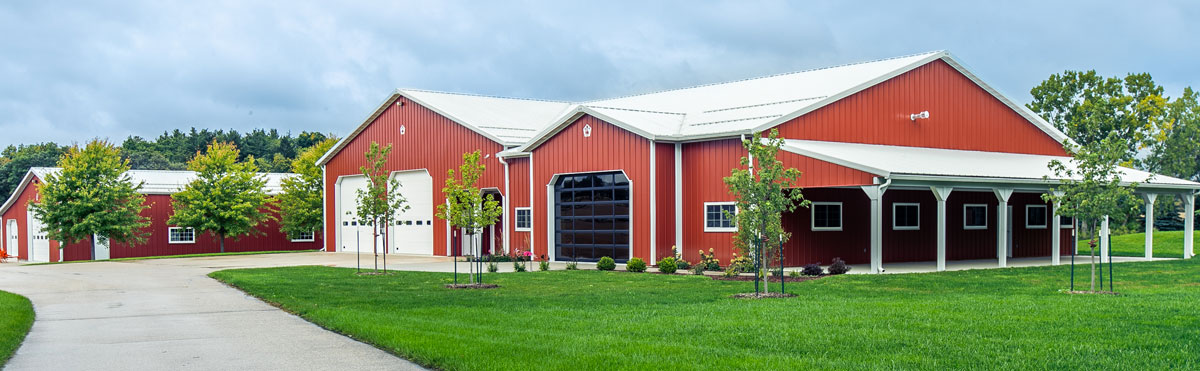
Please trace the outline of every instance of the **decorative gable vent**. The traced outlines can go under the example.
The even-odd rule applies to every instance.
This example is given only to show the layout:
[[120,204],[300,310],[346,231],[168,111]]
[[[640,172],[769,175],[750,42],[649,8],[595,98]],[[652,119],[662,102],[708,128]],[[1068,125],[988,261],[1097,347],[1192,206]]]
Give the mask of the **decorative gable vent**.
[[402,135],[404,135],[406,131],[406,127],[403,125],[401,125],[399,129],[399,133]]
[[582,130],[583,131],[583,135],[585,138],[590,136],[592,132],[592,128],[589,124],[585,124],[585,125]]

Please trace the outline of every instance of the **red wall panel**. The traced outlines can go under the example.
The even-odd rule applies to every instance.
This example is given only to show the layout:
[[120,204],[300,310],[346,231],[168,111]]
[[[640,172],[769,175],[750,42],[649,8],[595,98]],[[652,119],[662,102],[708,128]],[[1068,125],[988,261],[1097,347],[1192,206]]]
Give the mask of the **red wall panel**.
[[[37,185],[40,184],[40,180],[35,178],[21,191],[16,200],[8,209],[4,211],[3,219],[0,223],[0,228],[3,232],[0,237],[5,239],[5,248],[9,255],[16,256],[21,260],[27,260],[29,256],[29,248],[28,203],[37,199]],[[17,226],[18,242],[16,248],[8,246],[8,220],[16,220]],[[51,250],[50,248],[51,261],[57,261],[58,255],[57,242],[51,241]]]
[[508,216],[508,226],[510,233],[510,244],[513,249],[519,249],[527,251],[532,244],[532,236],[530,232],[522,231],[516,231],[516,221],[515,208],[530,207],[529,198],[529,159],[527,158],[513,158],[505,160],[509,163],[509,172],[511,192],[506,205]]
[[656,143],[655,150],[656,207],[656,255],[650,264],[656,264],[658,260],[664,257],[671,256],[671,246],[675,244],[675,144],[671,143]]
[[[946,63],[939,59],[777,126],[784,138],[955,149],[1054,155],[1066,155],[1060,144],[1024,118]],[[929,110],[931,118],[912,121],[908,115]]]
[[683,240],[679,247],[685,260],[696,263],[700,249],[706,252],[711,248],[723,262],[727,262],[733,251],[733,232],[704,232],[704,203],[733,201],[734,199],[728,192],[723,182],[724,177],[729,176],[731,169],[741,167],[738,160],[747,154],[738,139],[721,140],[691,143],[684,143],[682,147],[683,223]]
[[[552,227],[547,222],[547,187],[555,174],[563,174],[623,170],[631,183],[631,256],[650,259],[650,196],[650,166],[649,156],[651,145],[648,139],[590,116],[583,116],[556,134],[533,151],[532,160],[534,175],[534,208],[533,212],[535,249],[536,255],[547,254],[547,230]],[[590,137],[584,137],[582,128],[589,124],[592,129]]]
[[[336,183],[339,176],[362,174],[359,167],[365,165],[365,153],[372,141],[382,145],[393,144],[393,149],[385,167],[390,171],[426,169],[433,178],[433,199],[435,204],[444,203],[445,197],[441,191],[447,177],[447,170],[456,169],[462,164],[462,154],[478,150],[487,157],[481,161],[487,167],[477,186],[481,188],[497,188],[507,196],[503,181],[503,166],[494,155],[504,149],[501,145],[441,115],[406,98],[400,97],[401,107],[389,101],[388,108],[340,151],[332,157],[325,167],[326,217],[327,251],[338,251],[336,235],[338,230],[334,213],[336,209]],[[439,220],[434,223],[434,255],[446,255],[446,222]],[[404,134],[399,133],[402,125],[406,128]]]
[[[197,234],[195,243],[187,244],[169,244],[168,230],[171,226],[166,222],[173,213],[170,195],[146,195],[146,208],[141,214],[150,219],[151,225],[145,230],[150,233],[145,244],[135,245],[112,242],[110,249],[110,258],[119,258],[208,253],[220,252],[220,245],[215,235],[210,233]],[[314,242],[291,242],[287,236],[279,230],[280,226],[277,221],[269,221],[256,228],[263,234],[243,236],[239,238],[225,238],[225,252],[302,250],[313,250],[322,248],[322,235],[316,232]],[[76,243],[68,244],[64,251],[64,260],[86,260],[90,258],[90,241],[81,241]]]

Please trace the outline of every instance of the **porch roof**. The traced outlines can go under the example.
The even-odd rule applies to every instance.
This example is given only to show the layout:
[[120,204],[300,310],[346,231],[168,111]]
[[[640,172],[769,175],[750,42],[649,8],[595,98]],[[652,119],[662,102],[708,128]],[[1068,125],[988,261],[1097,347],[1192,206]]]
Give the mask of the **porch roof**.
[[[1053,160],[1059,160],[1069,168],[1074,166],[1071,157],[899,146],[787,139],[782,150],[852,168],[894,180],[1012,184],[1051,186],[1061,181],[1047,165]],[[1124,183],[1139,183],[1139,188],[1168,190],[1176,192],[1200,189],[1200,183],[1146,172],[1130,168],[1120,167],[1121,177]]]

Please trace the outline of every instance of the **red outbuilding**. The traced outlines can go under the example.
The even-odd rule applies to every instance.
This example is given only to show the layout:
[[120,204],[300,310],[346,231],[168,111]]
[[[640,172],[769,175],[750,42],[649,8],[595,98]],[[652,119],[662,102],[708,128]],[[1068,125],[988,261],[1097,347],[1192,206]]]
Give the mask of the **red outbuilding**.
[[[220,246],[216,236],[210,233],[198,233],[190,228],[180,228],[166,223],[172,213],[171,194],[179,191],[196,176],[190,171],[132,170],[127,173],[135,184],[141,183],[140,193],[144,194],[146,209],[141,213],[151,221],[146,230],[149,239],[143,244],[132,246],[128,244],[107,241],[103,236],[96,236],[97,242],[94,252],[90,242],[84,241],[64,245],[59,241],[50,240],[42,230],[44,226],[28,208],[30,202],[39,202],[37,185],[43,182],[48,174],[57,173],[58,168],[31,168],[9,199],[0,208],[3,223],[0,227],[0,234],[5,235],[3,247],[8,255],[27,261],[44,262],[87,260],[93,257],[98,260],[117,258],[208,253],[219,252]],[[258,226],[259,233],[238,238],[226,238],[224,249],[228,252],[255,251],[310,250],[321,249],[323,245],[320,234],[315,232],[292,239],[280,231],[278,222],[272,221]],[[268,194],[279,194],[282,180],[294,174],[260,174],[267,180],[266,190]]]
[[[1046,167],[1052,159],[1070,163],[1062,145],[1069,138],[1029,110],[988,86],[946,51],[921,54],[757,78],[580,103],[539,101],[398,89],[352,133],[321,159],[326,181],[326,251],[352,250],[361,244],[362,226],[345,213],[353,208],[353,191],[364,183],[358,172],[366,146],[373,141],[396,146],[387,165],[404,184],[402,192],[415,205],[393,229],[392,252],[452,255],[464,236],[433,216],[433,205],[446,202],[440,191],[447,169],[458,167],[463,152],[481,150],[488,168],[479,186],[503,199],[505,215],[495,228],[485,232],[488,250],[530,249],[553,260],[593,261],[607,255],[621,261],[634,257],[656,262],[677,246],[684,259],[696,262],[699,251],[712,249],[724,263],[732,256],[734,226],[723,211],[737,211],[722,180],[747,154],[740,141],[747,135],[774,129],[787,141],[778,159],[802,171],[801,186],[811,205],[784,216],[785,229],[793,235],[783,251],[789,267],[838,259],[869,265],[874,273],[890,262],[933,261],[943,270],[947,260],[994,259],[1003,267],[1009,257],[1050,257],[1056,265],[1061,254],[1070,254],[1073,221],[1055,217],[1055,207],[1040,197],[1059,181]],[[1123,181],[1139,183],[1138,192],[1149,197],[1180,197],[1190,209],[1199,183],[1124,168]],[[1192,256],[1191,239],[1186,237],[1185,256]]]

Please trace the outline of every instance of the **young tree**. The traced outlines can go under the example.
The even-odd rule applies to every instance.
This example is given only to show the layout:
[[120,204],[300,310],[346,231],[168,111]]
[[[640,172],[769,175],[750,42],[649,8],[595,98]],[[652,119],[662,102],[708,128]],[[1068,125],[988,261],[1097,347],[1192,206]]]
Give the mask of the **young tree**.
[[323,180],[321,168],[316,166],[316,161],[336,143],[336,139],[328,139],[306,149],[291,162],[291,171],[297,175],[283,180],[282,185],[283,193],[278,197],[281,217],[281,231],[294,238],[303,233],[312,233],[323,228],[323,221],[322,192]]
[[[749,157],[743,157],[740,162],[745,169],[739,168],[732,169],[731,176],[724,178],[724,182],[736,200],[737,215],[726,215],[736,221],[737,232],[734,236],[735,247],[755,260],[756,280],[755,291],[759,293],[758,278],[763,276],[762,271],[773,259],[779,261],[779,269],[783,269],[782,245],[790,238],[790,233],[784,230],[781,220],[782,213],[794,211],[798,207],[808,207],[810,202],[804,198],[799,186],[800,170],[788,168],[776,157],[783,142],[774,128],[767,137],[763,137],[761,132],[753,134],[749,139],[743,140],[743,146],[749,151]],[[771,249],[777,250],[771,257]]]
[[[389,174],[385,167],[386,162],[392,148],[391,144],[382,147],[376,142],[372,142],[365,154],[367,165],[359,168],[368,181],[367,186],[356,191],[357,208],[355,212],[358,219],[362,221],[371,221],[373,237],[373,249],[375,256],[375,269],[378,270],[378,262],[379,250],[377,244],[380,234],[384,235],[384,246],[385,252],[388,244],[387,231],[397,213],[408,210],[407,201],[399,192],[400,182],[394,178],[389,179]],[[384,258],[384,272],[386,272],[386,252]]]
[[[471,235],[471,245],[472,251],[480,251],[478,236],[486,227],[495,224],[502,212],[499,202],[495,200],[491,194],[484,195],[477,186],[477,182],[487,167],[480,162],[481,156],[480,151],[463,154],[463,163],[456,174],[454,169],[449,170],[443,191],[447,198],[448,204],[439,204],[437,217],[449,221],[452,226],[465,229],[467,234]],[[473,277],[474,283],[482,283],[482,269],[476,269],[477,276]],[[475,264],[482,264],[477,254]]]
[[95,259],[96,234],[117,242],[135,244],[144,243],[148,233],[144,230],[151,222],[140,213],[146,208],[143,195],[138,192],[142,184],[134,184],[126,172],[130,169],[127,160],[122,160],[118,149],[109,142],[95,139],[81,149],[77,146],[70,147],[58,162],[61,172],[48,174],[43,183],[37,186],[41,201],[29,204],[29,208],[44,224],[44,230],[51,239],[72,243],[84,240],[90,241],[89,259]]
[[168,223],[182,227],[190,227],[199,233],[206,231],[216,234],[220,242],[220,251],[225,253],[225,238],[230,237],[238,238],[244,235],[263,233],[255,228],[265,222],[276,219],[269,213],[271,199],[265,192],[266,179],[258,174],[253,158],[238,162],[239,150],[232,144],[214,141],[207,148],[205,153],[197,152],[194,158],[188,162],[188,169],[197,173],[195,178],[181,191],[172,195],[173,215],[168,219]]
[[[1137,212],[1137,204],[1134,193],[1137,183],[1123,185],[1118,167],[1128,146],[1127,139],[1123,138],[1117,133],[1112,133],[1108,137],[1086,146],[1075,145],[1069,142],[1064,143],[1064,147],[1072,157],[1069,165],[1055,159],[1047,165],[1062,181],[1041,197],[1045,200],[1057,203],[1057,215],[1075,218],[1095,231],[1097,222],[1108,216],[1122,223],[1129,214]],[[1094,233],[1090,243],[1091,267],[1091,290],[1095,292],[1095,279],[1096,275],[1095,254],[1096,238]]]

